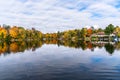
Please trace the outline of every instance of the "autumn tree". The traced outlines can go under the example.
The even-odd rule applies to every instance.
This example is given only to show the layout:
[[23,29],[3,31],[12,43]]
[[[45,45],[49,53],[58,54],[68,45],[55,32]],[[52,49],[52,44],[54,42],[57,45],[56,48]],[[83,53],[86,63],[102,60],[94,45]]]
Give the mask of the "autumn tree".
[[91,36],[92,34],[92,29],[90,28],[88,29],[87,30],[87,36]]
[[119,38],[120,36],[120,27],[118,26],[116,26],[114,30],[114,32]]
[[9,33],[12,38],[16,39],[18,36],[18,31],[19,33],[18,27],[14,26],[15,27],[10,28]]
[[7,35],[7,30],[5,28],[1,27],[0,28],[0,37],[1,39],[5,39]]

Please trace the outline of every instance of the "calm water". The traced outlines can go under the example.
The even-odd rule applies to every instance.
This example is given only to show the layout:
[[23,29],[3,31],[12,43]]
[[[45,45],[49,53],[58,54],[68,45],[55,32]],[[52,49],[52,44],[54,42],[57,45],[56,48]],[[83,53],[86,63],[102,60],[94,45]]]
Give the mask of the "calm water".
[[61,46],[58,47],[57,45],[48,45],[44,44],[42,47],[35,49],[37,50],[28,49],[22,52],[14,52],[1,54],[0,59],[0,80],[119,80],[120,78],[120,51],[115,49],[113,54],[109,54],[104,47],[99,48],[97,47],[92,50],[89,49],[83,50],[80,48],[78,49]]

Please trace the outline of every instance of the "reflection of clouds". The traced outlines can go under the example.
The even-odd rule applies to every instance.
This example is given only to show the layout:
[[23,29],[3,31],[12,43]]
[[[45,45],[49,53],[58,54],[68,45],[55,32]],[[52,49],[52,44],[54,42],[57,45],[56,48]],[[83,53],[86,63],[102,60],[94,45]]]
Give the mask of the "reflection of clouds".
[[[119,65],[120,57],[116,54],[120,52],[118,51],[114,51],[116,52],[115,55],[111,56],[109,56],[107,52],[102,48],[96,51],[96,50],[92,52],[93,51],[87,50],[84,51],[80,49],[68,48],[67,48],[63,46],[58,47],[57,45],[43,45],[42,47],[37,49],[33,52],[32,51],[32,50],[27,51],[16,54],[12,54],[8,56],[1,56],[0,59],[0,66],[1,64],[0,71],[0,79],[3,78],[11,78],[10,76],[12,76],[12,78],[20,78],[21,76],[23,80],[25,78],[27,77],[21,75],[27,75],[31,77],[35,78],[38,76],[40,76],[40,78],[46,78],[47,75],[47,78],[51,78],[52,76],[61,77],[61,76],[67,79],[69,78],[67,77],[73,77],[70,79],[74,79],[73,78],[77,80],[82,79],[99,79],[101,80],[101,75],[102,77],[102,79],[106,79],[106,77],[112,78],[116,78],[118,80],[120,69],[120,63]],[[2,75],[7,74],[4,76]]]
[[98,63],[102,62],[104,58],[103,57],[99,57],[95,56],[96,57],[92,57],[91,60],[93,63]]
[[93,49],[95,50],[93,51],[98,51],[100,49],[97,47]]

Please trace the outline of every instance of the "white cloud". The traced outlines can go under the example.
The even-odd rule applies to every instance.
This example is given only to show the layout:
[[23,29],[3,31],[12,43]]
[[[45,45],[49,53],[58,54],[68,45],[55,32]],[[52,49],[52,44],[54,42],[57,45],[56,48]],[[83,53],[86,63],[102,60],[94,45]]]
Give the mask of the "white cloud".
[[107,25],[111,23],[112,23],[115,25],[120,25],[120,18],[119,20],[120,14],[120,9],[119,7],[117,8],[114,6],[118,5],[118,0],[100,0],[102,1],[96,0],[97,1],[91,0],[92,1],[88,0],[10,0],[12,1],[5,0],[1,0],[0,3],[1,7],[0,8],[0,24],[7,24],[14,25],[23,26],[27,28],[35,27],[35,28],[40,30],[44,32],[55,32],[59,30],[64,30],[77,28],[81,28],[87,25],[99,25],[104,28]]

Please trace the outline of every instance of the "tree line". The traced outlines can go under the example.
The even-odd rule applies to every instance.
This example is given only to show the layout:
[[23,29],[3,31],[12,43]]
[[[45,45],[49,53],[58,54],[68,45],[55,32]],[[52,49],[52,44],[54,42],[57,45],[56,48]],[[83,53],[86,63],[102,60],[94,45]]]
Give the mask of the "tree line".
[[43,33],[41,31],[35,30],[35,28],[30,29],[32,30],[26,29],[23,28],[25,27],[20,27],[14,26],[12,27],[8,25],[2,25],[4,26],[0,26],[0,41],[8,41],[6,42],[13,41],[17,41],[30,40],[38,40],[42,39]]
[[105,29],[99,28],[95,29],[92,25],[90,28],[85,28],[79,29],[69,30],[61,32],[59,31],[56,33],[48,33],[44,34],[44,38],[47,39],[52,40],[50,39],[64,40],[66,41],[67,39],[67,41],[72,40],[72,41],[81,40],[86,40],[84,41],[88,40],[88,42],[90,38],[91,40],[91,35],[108,35],[113,34],[118,37],[120,38],[120,27],[118,26],[114,26],[113,24],[109,24]]
[[100,28],[96,29],[93,27],[88,28],[76,29],[72,30],[68,30],[61,32],[59,31],[55,33],[42,33],[42,32],[37,30],[34,28],[30,29],[26,29],[23,27],[14,26],[12,27],[8,25],[3,24],[5,25],[1,26],[0,27],[0,41],[8,41],[6,42],[14,41],[21,41],[25,40],[23,41],[34,40],[54,40],[52,39],[57,40],[65,40],[63,41],[69,40],[67,41],[72,40],[72,41],[81,40],[85,40],[90,39],[90,36],[94,34],[105,35],[115,34],[116,36],[120,37],[120,27],[118,26],[114,26],[113,24],[109,24],[105,29]]

